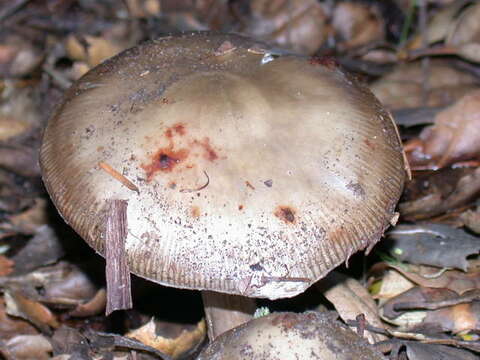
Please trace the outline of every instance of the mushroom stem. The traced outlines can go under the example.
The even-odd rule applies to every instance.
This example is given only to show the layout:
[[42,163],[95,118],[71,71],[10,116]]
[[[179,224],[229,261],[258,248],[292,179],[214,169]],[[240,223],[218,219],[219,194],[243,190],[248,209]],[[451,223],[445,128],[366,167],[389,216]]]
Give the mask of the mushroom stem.
[[254,313],[256,308],[256,304],[254,299],[242,296],[225,294],[211,291],[202,291],[202,296],[204,304],[204,309],[207,323],[209,340],[212,341],[217,337],[223,333],[252,319]]

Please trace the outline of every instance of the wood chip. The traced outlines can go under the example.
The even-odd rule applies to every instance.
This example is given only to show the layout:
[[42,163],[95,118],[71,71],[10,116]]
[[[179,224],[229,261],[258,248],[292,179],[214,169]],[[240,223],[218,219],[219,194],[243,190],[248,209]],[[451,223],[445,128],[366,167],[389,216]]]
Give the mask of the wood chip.
[[130,281],[130,274],[125,252],[125,240],[127,236],[127,210],[128,202],[125,200],[110,200],[109,202],[107,219],[106,223],[105,246],[107,292],[106,316],[116,310],[128,309],[132,308],[131,286]]

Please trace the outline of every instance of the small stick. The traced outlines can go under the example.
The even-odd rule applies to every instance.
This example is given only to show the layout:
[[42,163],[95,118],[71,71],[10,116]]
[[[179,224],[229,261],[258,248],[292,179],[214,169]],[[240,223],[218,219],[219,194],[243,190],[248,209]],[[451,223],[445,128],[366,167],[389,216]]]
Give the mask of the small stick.
[[105,238],[106,277],[107,285],[107,293],[106,316],[116,310],[128,309],[132,308],[132,302],[130,280],[130,274],[125,252],[125,240],[127,236],[127,210],[128,202],[125,200],[109,200],[108,203]]
[[99,162],[98,165],[106,172],[120,182],[129,189],[136,192],[137,192],[138,195],[140,193],[138,187],[132,182],[116,170],[106,163],[104,162]]
[[250,188],[250,189],[255,190],[255,188],[249,181],[245,181],[245,185]]
[[210,179],[206,171],[203,171],[203,172],[206,177],[206,183],[203,185],[197,188],[193,189],[180,189],[180,192],[183,193],[187,193],[196,192],[204,189],[209,185],[210,181]]

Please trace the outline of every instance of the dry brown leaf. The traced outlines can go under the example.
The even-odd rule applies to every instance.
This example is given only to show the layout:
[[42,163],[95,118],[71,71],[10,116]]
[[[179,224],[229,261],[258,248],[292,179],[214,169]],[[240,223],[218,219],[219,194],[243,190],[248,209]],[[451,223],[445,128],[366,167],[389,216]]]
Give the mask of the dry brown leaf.
[[450,30],[445,42],[448,45],[456,47],[466,44],[471,43],[480,42],[480,23],[478,20],[480,17],[480,3],[476,2],[478,3],[465,8],[460,15],[456,20],[454,25],[448,30]]
[[447,166],[459,161],[474,160],[480,160],[480,90],[476,90],[471,92],[460,99],[453,105],[438,113],[435,118],[435,124],[424,129],[421,133],[418,139],[414,139],[405,145],[409,162],[412,168],[424,166],[435,169]]
[[428,82],[429,92],[426,105],[423,102],[424,72],[422,69],[420,62],[416,62],[399,66],[392,72],[371,84],[370,88],[383,104],[392,109],[415,108],[427,106],[433,107],[449,105],[475,89],[479,89],[477,81],[473,76],[460,71],[453,68],[443,61],[437,61],[431,60],[430,73]]
[[[446,331],[456,333],[480,330],[480,302],[475,300],[467,303],[459,303],[452,305],[447,305],[448,303],[455,302],[459,299],[459,295],[455,292],[451,290],[443,288],[415,287],[389,300],[382,308],[382,313],[385,319],[407,330],[414,331],[428,331],[429,333],[442,332]],[[426,306],[430,307],[430,310],[424,310]]]
[[409,280],[423,287],[436,288],[445,288],[451,290],[460,295],[470,290],[480,289],[480,271],[465,272],[458,270],[451,270],[441,271],[437,268],[426,266],[422,266],[408,265],[408,271],[405,266],[396,266],[391,264],[390,267],[396,270]]
[[362,60],[365,61],[382,64],[391,63],[395,63],[398,61],[398,57],[396,53],[393,51],[389,49],[379,49],[375,48],[370,50],[369,50],[363,55],[361,57]]
[[0,141],[4,142],[9,140],[22,134],[29,128],[28,124],[22,121],[11,117],[5,116],[0,115]]
[[[478,80],[472,75],[454,68],[449,62],[438,59],[432,59],[430,66],[431,76],[429,83],[431,88],[441,88],[451,86],[459,86],[474,85],[478,84]],[[420,62],[412,62],[414,63],[403,64],[399,65],[394,71],[383,76],[382,79],[394,82],[398,82],[413,83],[421,85],[423,81],[422,75],[424,71]]]
[[[344,275],[337,272],[331,272],[328,276],[320,281],[317,286],[324,296],[330,301],[344,321],[351,320],[355,320],[358,316],[363,314],[368,324],[380,328],[384,327],[379,317],[376,305],[372,297],[368,292],[366,288],[353,278],[349,278]],[[366,331],[365,336],[371,344],[381,341],[386,340],[386,336]]]
[[43,58],[43,54],[35,47],[32,44],[27,38],[14,34],[9,34],[0,40],[0,74],[4,77],[18,77],[30,74],[33,70],[39,66]]
[[322,44],[326,41],[328,33],[327,17],[321,4],[315,0],[255,0],[250,2],[251,15],[245,32],[255,38],[259,38],[278,45],[281,47],[303,54],[312,54],[319,49]]
[[475,302],[455,305],[432,311],[427,312],[427,316],[424,320],[424,327],[437,326],[441,327],[445,331],[450,331],[455,334],[463,332],[468,332],[473,330],[477,331],[480,330],[480,301],[473,301]]
[[231,29],[234,15],[236,19],[245,8],[246,2],[236,2],[212,0],[186,0],[182,1],[174,0],[161,0],[161,12],[163,17],[171,27],[178,29],[184,29],[181,31],[200,31],[204,30],[217,31],[221,31],[227,29]]
[[75,61],[73,65],[69,72],[69,78],[73,80],[77,80],[82,76],[87,73],[90,69],[90,67],[86,62],[80,61]]
[[373,296],[374,298],[379,300],[379,304],[382,305],[388,300],[414,287],[415,283],[408,279],[400,273],[394,270],[387,270],[383,276],[381,280],[381,284],[378,293]]
[[23,81],[10,79],[2,81],[3,89],[0,94],[0,139],[5,141],[20,137],[25,137],[39,130],[41,111],[39,111],[39,104],[34,93],[34,84]]
[[[36,300],[46,303],[56,305],[61,305],[64,307],[73,307],[91,300],[97,292],[97,286],[84,270],[77,266],[64,261],[61,261],[51,266],[44,266],[26,275],[23,280],[16,284],[25,291],[30,290],[29,295]],[[42,289],[41,293],[31,291],[32,287]]]
[[71,35],[66,38],[65,48],[69,56],[70,57],[75,60],[85,62],[91,67],[95,66],[125,49],[134,45],[138,39],[136,34],[132,32],[127,23],[121,22],[105,30],[100,36],[85,35],[81,38]]
[[137,18],[146,18],[154,16],[159,16],[161,12],[161,0],[124,0],[131,16]]
[[404,323],[404,319],[399,319],[401,315],[408,313],[412,314],[417,311],[420,316],[415,318],[417,320],[421,318],[423,320],[427,311],[423,310],[419,311],[418,309],[400,310],[396,308],[400,304],[419,302],[436,302],[454,299],[459,295],[450,289],[422,287],[416,286],[400,294],[386,302],[381,309],[383,316],[391,320],[398,319],[400,320],[396,324],[400,325],[400,322],[410,327],[414,325],[412,322]]
[[[440,215],[454,219],[457,213],[462,211],[474,201],[480,192],[480,168],[464,167],[459,167],[453,168],[447,167],[434,171],[417,171],[412,181],[406,184],[403,200],[398,207],[404,220],[412,221],[431,218]],[[434,222],[440,221],[437,217]],[[462,226],[461,223],[456,226]],[[443,217],[441,220],[446,221]]]
[[2,347],[6,354],[8,354],[12,359],[21,360],[47,360],[51,359],[52,346],[46,337],[42,335],[17,335],[6,342]]
[[103,288],[98,290],[94,297],[86,303],[78,305],[76,308],[69,313],[71,316],[82,317],[86,317],[100,314],[105,308],[107,299],[106,294],[106,290]]
[[356,47],[368,45],[370,43],[383,40],[385,36],[385,25],[383,19],[377,11],[375,7],[366,3],[341,1],[334,8],[331,21],[335,32],[335,36],[339,38],[339,42],[336,47],[341,51]]
[[11,229],[19,233],[26,234],[32,234],[41,226],[48,223],[48,211],[47,213],[48,203],[45,198],[36,198],[33,206],[22,212],[11,216],[8,219],[10,224],[12,228]]
[[14,262],[9,259],[3,255],[0,255],[0,277],[2,276],[6,276],[13,272]]
[[478,234],[480,234],[480,207],[478,207],[474,210],[468,210],[464,212],[460,215],[460,220],[464,223],[461,225],[464,225],[474,232]]
[[423,47],[423,42],[426,41],[428,45],[445,40],[452,28],[455,24],[455,20],[461,7],[465,5],[465,1],[460,1],[456,0],[451,4],[444,7],[434,14],[429,21],[426,32],[417,34],[412,39],[406,47],[410,50],[414,50]]
[[28,335],[37,334],[38,332],[31,324],[24,320],[19,318],[8,316],[6,312],[5,303],[3,299],[4,298],[0,298],[0,339],[8,340],[9,339],[20,334],[23,335]]
[[195,329],[191,331],[183,330],[179,336],[175,338],[166,338],[156,334],[156,326],[153,317],[149,322],[141,327],[126,334],[126,336],[137,340],[141,342],[175,358],[177,358],[203,340],[206,334],[206,327],[204,319],[198,323]]
[[[60,354],[62,355],[58,355],[51,358],[50,360],[71,360],[71,355],[69,354]],[[129,356],[128,355],[123,359],[128,360],[129,360]],[[115,356],[114,359],[115,360],[116,360]]]
[[416,172],[413,180],[406,184],[403,200],[399,205],[399,209],[403,219],[411,221],[430,218],[448,212],[451,216],[456,208],[468,205],[476,196],[480,191],[480,168],[464,168],[445,168],[434,171],[426,171]]
[[40,168],[38,162],[38,149],[33,149],[26,146],[20,146],[12,147],[9,146],[5,147],[0,147],[0,167],[19,175],[26,177],[35,177],[40,175]]
[[97,65],[103,61],[122,51],[125,47],[119,44],[117,44],[103,37],[96,37],[87,35],[84,37],[87,44],[87,46],[83,46],[74,35],[70,35],[66,41],[66,48],[69,56],[75,60],[84,61],[91,67]]
[[[456,55],[474,62],[480,62],[480,23],[478,19],[480,16],[480,4],[472,2],[471,6],[467,6],[462,9],[468,1],[462,1],[458,1],[451,6],[444,9],[434,16],[426,32],[425,37],[428,44],[443,41],[441,45],[423,49],[423,40],[424,34],[417,35],[408,46],[411,51],[409,55],[411,59],[421,56],[444,55]],[[461,10],[460,15],[456,14]]]
[[464,44],[458,47],[457,54],[467,60],[474,62],[480,62],[480,43],[467,43],[469,44]]
[[48,329],[48,326],[55,328],[59,327],[59,324],[56,318],[49,309],[40,303],[29,299],[19,293],[18,291],[6,290],[4,294],[7,307],[7,313],[13,316],[17,316],[28,320],[37,326],[41,329]]

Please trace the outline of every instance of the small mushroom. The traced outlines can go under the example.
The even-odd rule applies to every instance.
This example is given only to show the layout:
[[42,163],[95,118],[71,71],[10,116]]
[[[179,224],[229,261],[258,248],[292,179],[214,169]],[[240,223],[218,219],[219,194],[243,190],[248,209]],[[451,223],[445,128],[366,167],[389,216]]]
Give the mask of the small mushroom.
[[[41,165],[47,190],[61,215],[96,251],[105,256],[108,215],[111,201],[120,201],[124,209],[124,247],[126,262],[131,272],[166,286],[204,290],[209,325],[215,323],[211,308],[238,308],[237,324],[251,317],[244,310],[246,296],[274,299],[296,296],[359,250],[372,247],[380,238],[394,216],[394,209],[402,190],[405,174],[401,146],[393,120],[370,92],[327,61],[290,55],[278,56],[265,45],[237,35],[194,33],[162,38],[136,46],[94,68],[72,86],[48,123],[41,151]],[[226,328],[210,332],[211,338],[231,327],[221,314]],[[225,303],[217,293],[230,294]]]
[[330,313],[308,312],[303,314],[289,313],[276,313],[255,319],[228,331],[224,333],[202,351],[197,360],[213,359],[218,360],[257,360],[272,359],[293,360],[297,359],[348,360],[354,359],[359,360],[381,360],[386,358],[354,332],[331,316]]

